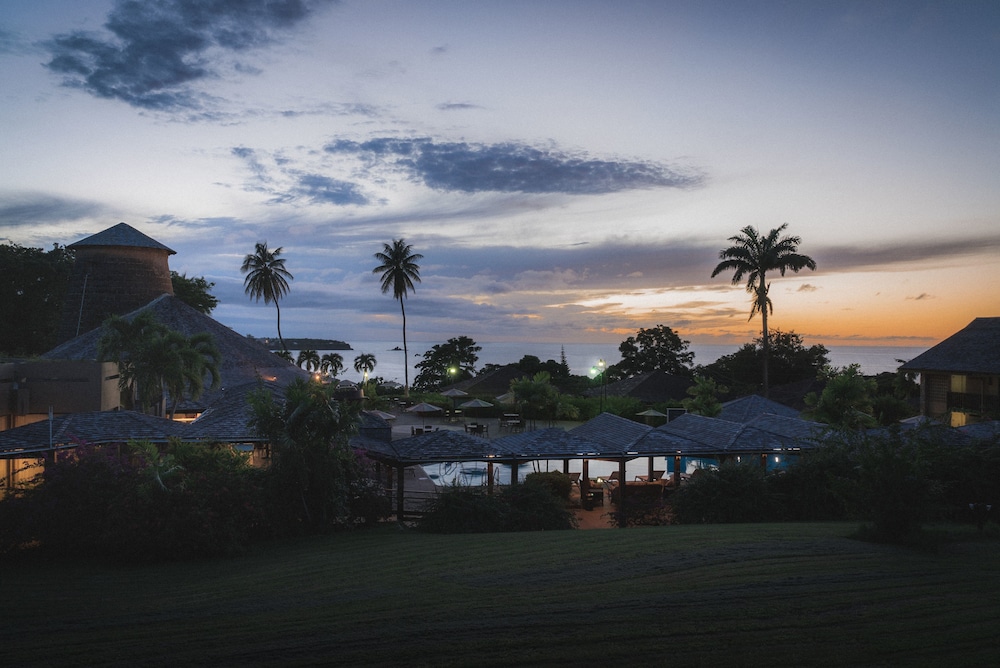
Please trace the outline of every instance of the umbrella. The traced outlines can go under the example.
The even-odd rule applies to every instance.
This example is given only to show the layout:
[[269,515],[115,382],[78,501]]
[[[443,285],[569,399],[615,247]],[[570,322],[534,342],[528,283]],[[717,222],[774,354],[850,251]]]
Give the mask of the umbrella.
[[468,396],[468,393],[460,389],[453,388],[440,393],[444,396],[454,398],[459,397]]
[[384,420],[391,420],[396,419],[396,416],[390,413],[378,410],[368,410],[367,413],[374,416],[378,417]]
[[669,417],[661,412],[651,409],[649,409],[642,412],[636,414],[637,416],[654,417]]
[[485,408],[494,406],[490,403],[477,398],[472,400],[465,402],[459,405],[460,408]]
[[439,412],[443,410],[442,408],[429,404],[425,402],[422,402],[406,409],[404,409],[408,412],[421,413],[426,413]]

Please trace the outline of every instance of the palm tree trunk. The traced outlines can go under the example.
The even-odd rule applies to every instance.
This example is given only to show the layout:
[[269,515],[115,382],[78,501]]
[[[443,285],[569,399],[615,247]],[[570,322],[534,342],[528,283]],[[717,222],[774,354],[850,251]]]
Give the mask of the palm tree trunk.
[[762,298],[763,303],[760,309],[762,320],[762,337],[763,363],[762,367],[763,389],[763,396],[769,399],[769,360],[770,348],[767,318],[768,312],[766,289],[763,272],[761,273],[759,298]]
[[283,351],[287,349],[286,348],[281,334],[280,323],[280,307],[278,303],[277,299],[274,299],[277,312],[277,330],[280,344]]
[[403,298],[401,296],[400,299],[403,328],[402,326],[403,340],[404,362],[404,397],[409,397],[408,368],[408,352],[406,334],[406,322],[404,302]]

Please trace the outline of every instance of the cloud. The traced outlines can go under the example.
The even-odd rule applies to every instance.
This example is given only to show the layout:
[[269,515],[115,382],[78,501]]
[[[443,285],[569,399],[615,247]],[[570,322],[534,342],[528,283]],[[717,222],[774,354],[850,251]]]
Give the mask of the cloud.
[[907,297],[906,300],[921,301],[927,300],[934,299],[934,296],[927,293],[922,293],[914,297]]
[[482,109],[482,106],[469,103],[442,103],[437,105],[437,109],[444,111],[468,110],[473,109]]
[[800,286],[797,290],[797,292],[814,292],[818,290],[818,287],[807,283]]
[[[215,61],[220,55],[239,56],[277,41],[279,36],[310,16],[317,7],[334,0],[215,0],[208,2],[192,2],[185,0],[148,0],[141,2],[117,0],[105,24],[108,33],[77,31],[55,36],[45,45],[51,56],[46,67],[63,77],[63,85],[81,89],[99,98],[119,100],[137,108],[165,111],[200,109],[211,98],[192,89],[191,83],[220,76],[221,66]],[[232,64],[234,70],[244,73],[256,71],[251,66],[238,61]]]
[[833,246],[817,249],[806,249],[807,253],[816,259],[823,271],[839,271],[867,267],[886,267],[938,260],[951,260],[956,258],[1000,252],[1000,233],[992,232],[973,236],[944,239],[918,239],[879,246]]
[[467,193],[492,192],[587,194],[602,194],[657,187],[692,188],[703,184],[705,176],[695,169],[674,168],[658,162],[596,159],[583,155],[575,155],[552,148],[540,148],[514,142],[487,144],[459,142],[436,142],[428,138],[403,139],[382,137],[362,142],[339,140],[329,143],[324,149],[330,154],[356,156],[374,166],[383,165],[400,171],[413,180],[436,190]]
[[95,202],[55,196],[42,193],[29,193],[9,195],[0,195],[0,227],[17,227],[80,220],[99,215],[103,211],[103,207]]

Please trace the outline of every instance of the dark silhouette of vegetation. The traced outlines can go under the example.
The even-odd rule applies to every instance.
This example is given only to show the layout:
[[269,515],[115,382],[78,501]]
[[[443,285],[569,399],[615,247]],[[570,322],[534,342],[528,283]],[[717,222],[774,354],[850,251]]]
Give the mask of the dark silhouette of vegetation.
[[773,312],[773,306],[768,294],[770,285],[767,281],[767,272],[778,271],[783,277],[788,269],[797,272],[805,268],[815,270],[817,264],[811,257],[797,253],[801,239],[796,236],[779,236],[787,227],[787,223],[771,230],[765,237],[753,226],[745,226],[738,235],[728,238],[734,244],[719,252],[721,261],[712,272],[712,278],[723,272],[733,271],[732,284],[739,284],[746,278],[746,290],[752,297],[750,320],[757,313],[761,314],[763,353],[762,378],[763,393],[766,398],[769,394],[769,350],[770,340],[767,321],[769,313]]
[[655,371],[659,371],[682,376],[691,376],[694,353],[688,350],[689,341],[684,340],[668,326],[658,325],[656,327],[640,329],[635,336],[631,336],[621,343],[619,348],[622,358],[618,363],[610,366],[606,372],[610,381],[617,380]]
[[215,282],[209,282],[203,277],[194,277],[188,278],[186,274],[179,274],[175,271],[170,271],[171,280],[174,296],[193,308],[204,314],[209,315],[219,303],[218,299],[211,294],[211,289],[215,286]]
[[452,486],[445,489],[430,502],[418,525],[422,531],[433,533],[475,533],[555,530],[570,529],[576,527],[576,518],[563,499],[553,491],[549,482],[529,475],[523,483],[506,487],[491,496],[482,488],[462,486]]
[[[828,350],[820,343],[806,348],[801,337],[794,332],[785,333],[779,330],[769,332],[769,357],[770,375],[774,386],[819,378],[820,371],[829,364]],[[713,363],[697,367],[696,373],[713,379],[729,388],[731,397],[757,393],[760,389],[760,372],[765,353],[763,340],[759,338],[745,344],[735,352],[721,357]]]
[[405,243],[404,239],[394,239],[391,244],[383,244],[383,251],[374,254],[374,258],[381,263],[373,269],[373,273],[380,275],[382,294],[392,292],[394,298],[399,301],[402,315],[402,332],[404,359],[404,396],[409,396],[409,361],[406,332],[405,298],[410,291],[415,291],[415,283],[420,282],[419,267],[417,263],[423,256],[412,251],[412,246]]
[[419,372],[414,381],[414,389],[425,392],[435,390],[443,386],[473,377],[476,372],[475,366],[478,360],[478,353],[481,349],[470,336],[453,337],[443,344],[436,344],[423,354],[423,360],[415,365]]
[[30,356],[40,354],[50,349],[57,343],[55,338],[74,260],[73,252],[57,244],[49,251],[4,242],[0,247],[0,324],[0,353],[15,356]]

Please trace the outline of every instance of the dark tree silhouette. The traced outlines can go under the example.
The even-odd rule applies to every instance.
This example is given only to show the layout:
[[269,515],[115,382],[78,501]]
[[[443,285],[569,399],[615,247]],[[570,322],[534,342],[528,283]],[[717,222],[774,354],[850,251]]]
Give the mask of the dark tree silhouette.
[[406,335],[406,318],[404,301],[409,291],[415,291],[414,283],[420,281],[418,260],[423,258],[422,254],[413,253],[411,245],[406,244],[403,238],[385,244],[382,251],[374,254],[374,258],[381,263],[373,269],[373,273],[380,274],[382,294],[392,292],[395,299],[399,300],[402,312],[404,365],[404,396],[409,396],[409,360]]

